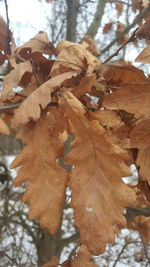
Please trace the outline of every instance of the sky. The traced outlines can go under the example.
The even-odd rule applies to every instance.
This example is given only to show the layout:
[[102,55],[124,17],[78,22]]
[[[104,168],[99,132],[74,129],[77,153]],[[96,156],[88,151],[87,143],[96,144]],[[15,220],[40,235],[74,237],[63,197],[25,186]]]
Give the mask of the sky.
[[[10,28],[13,33],[15,40],[19,45],[27,41],[34,36],[37,32],[42,30],[46,31],[47,20],[46,17],[51,15],[51,3],[48,3],[44,0],[38,1],[40,0],[7,0],[8,4],[8,10],[10,22]],[[4,19],[6,18],[6,14],[4,1],[0,0],[0,15],[4,17]]]

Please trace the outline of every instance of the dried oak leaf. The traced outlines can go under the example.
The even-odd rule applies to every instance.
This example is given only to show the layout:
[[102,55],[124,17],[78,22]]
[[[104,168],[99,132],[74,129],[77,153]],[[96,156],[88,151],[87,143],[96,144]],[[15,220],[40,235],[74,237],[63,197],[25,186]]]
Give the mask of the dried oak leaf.
[[30,61],[26,61],[26,62],[21,63],[17,65],[16,65],[15,69],[14,69],[8,74],[4,77],[3,82],[2,94],[1,97],[2,101],[10,100],[11,99],[15,96],[15,92],[12,90],[18,86],[21,80],[26,73],[32,73],[32,67]]
[[129,63],[124,62],[126,61],[120,60],[119,61],[115,61],[112,63],[105,64],[102,69],[101,71],[102,71],[103,76],[109,84],[113,83],[114,81],[118,86],[122,83],[131,82],[142,82],[146,80],[146,76],[145,76],[143,71],[137,68]]
[[[86,48],[85,50],[84,44],[78,44],[67,41],[62,41],[64,42],[60,42],[56,48],[58,55],[56,60],[53,66],[51,71],[51,75],[52,77],[57,75],[63,72],[63,67],[66,68],[66,67],[71,70],[75,71],[79,73],[83,72],[92,73],[97,63],[98,65],[99,61],[95,56],[93,56]],[[60,66],[61,64],[61,68],[60,70]]]
[[47,263],[41,266],[42,267],[58,267],[58,262],[59,264],[58,258],[55,256],[53,256],[51,260],[52,261],[50,261]]
[[41,108],[44,109],[51,101],[51,93],[60,88],[63,82],[68,79],[71,79],[72,77],[77,75],[77,73],[67,72],[62,74],[61,74],[49,80],[43,84],[30,94],[20,106],[15,113],[12,122],[13,127],[15,127],[21,124],[25,124],[31,119],[35,121],[39,119],[41,112]]
[[121,89],[112,93],[112,94],[105,95],[103,103],[103,107],[104,106],[109,109],[116,110],[121,109],[119,110],[124,110],[127,112],[134,114],[135,118],[139,118],[143,117],[145,119],[149,119],[150,115],[150,104],[149,106],[150,100],[150,82],[146,81],[148,82],[128,83],[122,84]]
[[96,56],[100,55],[100,51],[97,47],[96,41],[93,40],[90,36],[86,35],[85,35],[82,40],[82,45],[84,45],[86,50],[88,50],[92,55]]
[[150,38],[150,18],[148,19],[147,20],[136,32],[136,36],[140,39],[145,39],[149,40]]
[[53,115],[53,119],[52,121],[51,111],[49,114],[45,111],[37,122],[31,122],[25,126],[25,133],[30,131],[30,138],[27,139],[25,135],[25,140],[27,144],[21,153],[22,154],[17,155],[13,162],[11,166],[13,168],[20,166],[17,176],[14,182],[15,186],[19,186],[22,182],[26,182],[26,191],[23,197],[23,201],[29,202],[30,208],[29,215],[29,219],[32,220],[37,218],[40,222],[40,225],[47,228],[51,234],[55,234],[57,232],[60,222],[63,206],[64,208],[65,192],[66,185],[67,179],[67,171],[59,166],[55,160],[63,156],[63,144],[59,142],[54,133],[55,127],[58,122],[62,123],[61,120],[63,120],[63,116],[57,116],[57,122]]
[[27,42],[21,46],[17,48],[14,52],[14,56],[19,56],[25,59],[29,59],[31,53],[35,52],[39,52],[44,53],[49,55],[54,54],[55,54],[55,50],[54,46],[50,43],[46,32],[42,32],[42,31],[40,32]]
[[103,33],[106,34],[111,30],[114,23],[115,22],[109,22],[111,23],[106,23],[103,28]]
[[[125,24],[121,23],[122,22],[117,22],[116,36],[120,35],[125,29],[126,28]],[[120,40],[118,40],[118,44],[121,45],[129,39],[129,35],[128,34],[124,34]]]
[[147,200],[150,204],[150,186],[147,181],[139,181],[138,186],[138,187],[144,196],[145,198],[146,196],[146,202]]
[[150,241],[150,217],[141,216],[137,216],[133,219],[135,220],[128,220],[128,228],[131,229],[135,230],[139,232],[144,242],[147,243]]
[[0,118],[0,134],[9,135],[10,133],[10,131],[7,125],[3,120],[3,119]]
[[11,39],[11,33],[7,26],[7,25],[2,16],[0,16],[0,49],[4,51],[4,53],[10,54],[10,45],[9,43]]
[[150,120],[142,120],[138,122],[137,123],[130,133],[131,143],[131,147],[136,148],[138,148],[138,155],[136,161],[136,163],[139,168],[140,180],[143,181],[148,181],[150,185],[150,182],[150,140]]
[[80,231],[81,243],[86,244],[88,247],[90,252],[97,255],[103,252],[106,244],[114,241],[114,234],[118,231],[118,227],[123,227],[127,224],[123,212],[123,208],[135,204],[135,195],[131,188],[127,187],[122,181],[121,177],[127,176],[131,175],[129,169],[124,162],[128,158],[127,153],[118,146],[114,145],[107,140],[104,129],[97,120],[89,121],[86,120],[84,115],[85,111],[80,102],[69,92],[65,92],[64,95],[59,104],[62,105],[66,119],[70,125],[70,132],[75,135],[75,140],[72,144],[72,149],[66,157],[67,162],[75,167],[74,168],[70,176],[69,186],[72,188],[72,199],[71,204],[75,212],[75,223]]
[[118,15],[119,17],[122,13],[123,9],[123,3],[119,2],[116,2],[115,5]]
[[136,57],[135,61],[138,62],[142,62],[147,64],[150,63],[150,45],[147,46],[147,47],[142,50],[140,54]]
[[105,130],[105,135],[107,135],[108,140],[114,144],[116,144],[122,147],[125,145],[128,139],[128,133],[129,129],[128,128],[121,119],[119,115],[114,111],[108,110],[100,110],[94,112],[88,111],[88,119],[93,120],[98,120],[100,124],[101,125],[103,126],[106,131]]
[[83,95],[90,92],[92,87],[94,84],[96,78],[95,74],[91,74],[87,75],[81,79],[80,83],[76,86],[72,88],[71,87],[71,91],[75,97],[76,96],[78,98],[79,98]]
[[138,0],[132,0],[132,8],[133,12],[135,12],[140,9],[140,2],[142,1]]

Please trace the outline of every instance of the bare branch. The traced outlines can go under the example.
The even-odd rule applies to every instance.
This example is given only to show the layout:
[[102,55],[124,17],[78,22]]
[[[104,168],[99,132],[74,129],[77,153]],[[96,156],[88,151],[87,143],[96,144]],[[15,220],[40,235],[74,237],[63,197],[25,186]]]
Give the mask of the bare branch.
[[118,41],[127,33],[129,32],[131,28],[132,28],[141,20],[148,14],[149,11],[150,13],[150,6],[147,8],[140,14],[136,17],[132,24],[131,24],[127,27],[126,28],[123,32],[116,37],[111,43],[110,41],[110,44],[106,46],[102,51],[101,49],[101,54],[105,53],[107,51]]
[[78,9],[80,2],[79,0],[66,0],[67,6],[67,25],[66,40],[68,40],[74,42],[76,41],[76,35],[77,21]]
[[118,48],[120,49],[118,49],[109,57],[105,60],[102,64],[106,63],[111,60],[114,56],[117,56],[122,49],[129,43],[135,41],[137,37],[136,34],[137,29],[138,31],[138,27],[133,33],[129,39],[121,46]]
[[97,33],[98,29],[100,26],[101,22],[104,12],[105,6],[107,2],[107,0],[98,0],[98,4],[96,10],[93,20],[86,33],[84,34],[87,35],[94,39],[94,38]]

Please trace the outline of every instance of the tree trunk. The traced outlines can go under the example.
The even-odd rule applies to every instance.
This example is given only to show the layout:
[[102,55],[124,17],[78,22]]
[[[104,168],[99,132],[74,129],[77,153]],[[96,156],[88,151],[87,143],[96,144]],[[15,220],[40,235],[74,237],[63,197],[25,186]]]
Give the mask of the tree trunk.
[[100,26],[101,22],[104,12],[105,6],[107,2],[107,0],[98,0],[98,2],[95,14],[93,20],[86,33],[86,35],[89,35],[93,40],[94,38],[97,33],[98,29]]
[[76,36],[77,20],[78,10],[79,8],[80,0],[66,0],[67,6],[67,23],[66,36],[66,40],[73,42],[76,42]]

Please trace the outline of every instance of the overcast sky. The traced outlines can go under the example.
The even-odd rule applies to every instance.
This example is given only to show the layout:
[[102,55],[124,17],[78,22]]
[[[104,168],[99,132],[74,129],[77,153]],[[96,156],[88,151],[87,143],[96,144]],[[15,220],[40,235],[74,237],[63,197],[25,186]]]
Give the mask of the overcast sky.
[[[51,3],[47,4],[45,0],[40,1],[38,0],[7,0],[8,4],[8,9],[10,22],[10,26],[16,40],[19,44],[29,40],[31,38],[39,31],[41,30],[45,30],[46,32],[46,27],[47,21],[46,16],[50,16],[51,12]],[[0,15],[6,18],[6,15],[4,1],[0,1]]]

